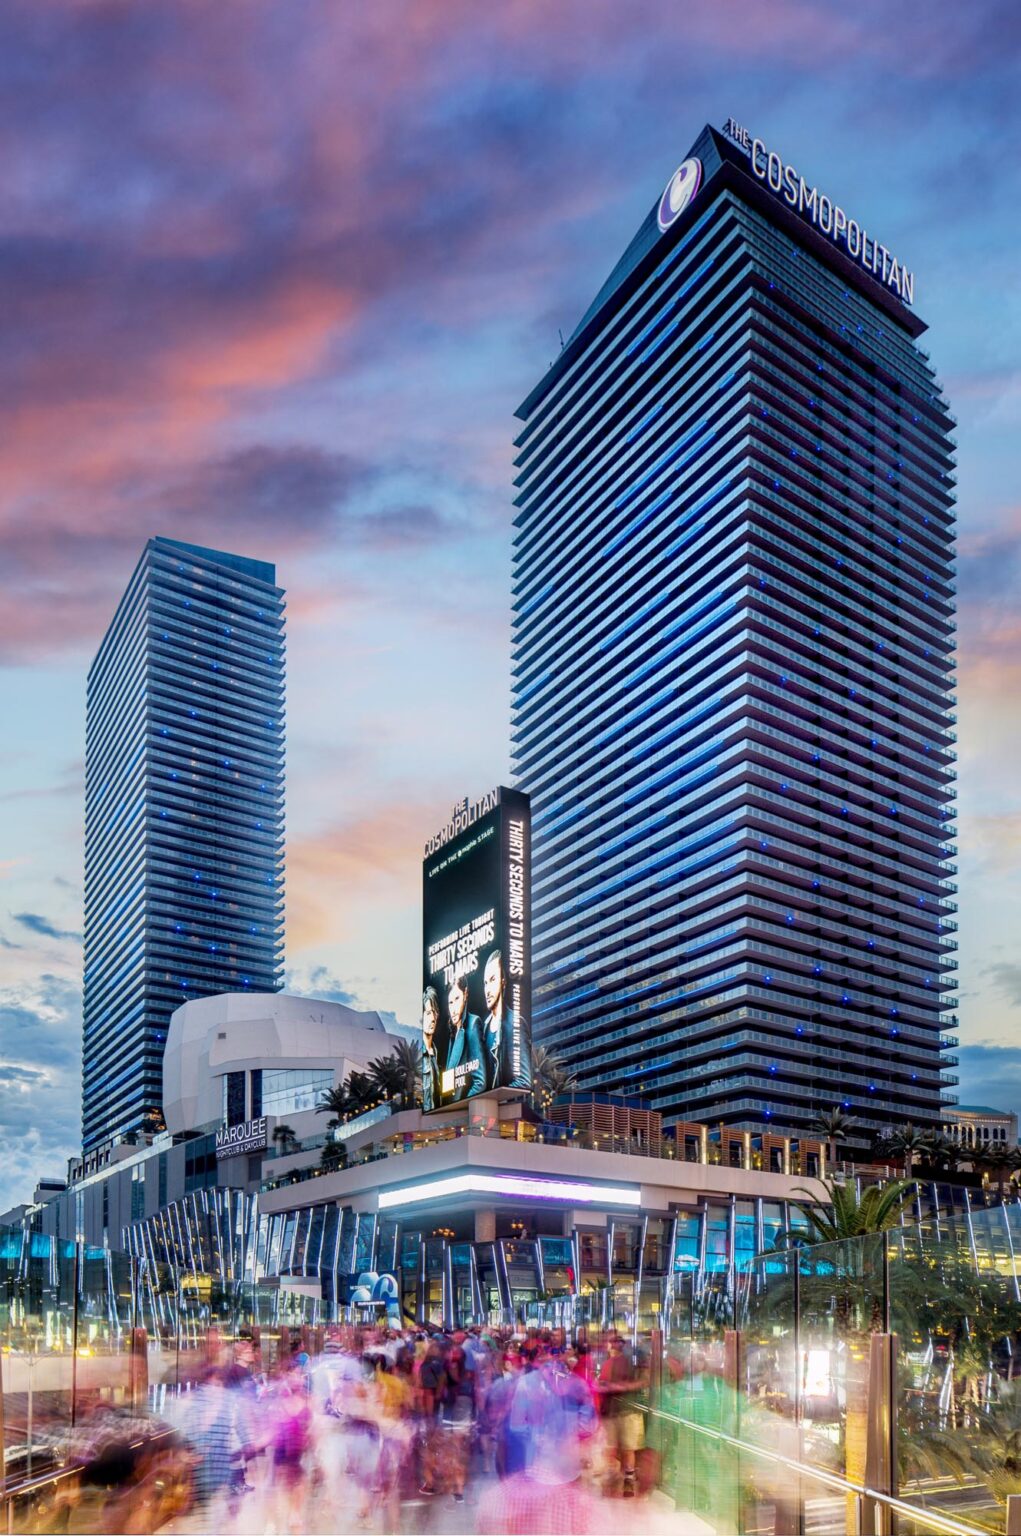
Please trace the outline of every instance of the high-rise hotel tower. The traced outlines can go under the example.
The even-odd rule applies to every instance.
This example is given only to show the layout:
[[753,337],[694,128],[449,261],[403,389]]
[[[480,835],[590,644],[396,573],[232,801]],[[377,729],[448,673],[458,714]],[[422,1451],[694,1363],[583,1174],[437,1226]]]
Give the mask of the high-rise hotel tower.
[[837,1105],[857,1117],[860,1134],[906,1120],[934,1127],[941,1118],[941,1033],[955,969],[952,868],[954,597],[954,426],[920,337],[912,271],[871,231],[765,144],[732,121],[723,133],[705,128],[566,345],[519,410],[514,588],[513,698],[515,781],[533,797],[534,1033],[568,1062],[582,1087],[642,1093],[669,1118],[796,1131]]
[[140,1128],[161,1105],[163,1053],[169,1016],[180,1003],[219,991],[274,991],[281,982],[283,934],[284,702],[284,599],[271,564],[160,538],[150,538],[90,670],[87,688],[85,876],[83,1144],[86,1154]]

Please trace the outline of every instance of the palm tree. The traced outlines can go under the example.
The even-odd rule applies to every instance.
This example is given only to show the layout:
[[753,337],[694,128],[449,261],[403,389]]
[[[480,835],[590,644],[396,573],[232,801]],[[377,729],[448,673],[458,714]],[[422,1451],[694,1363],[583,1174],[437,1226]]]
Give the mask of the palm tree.
[[559,1095],[573,1091],[578,1085],[570,1069],[552,1052],[539,1044],[532,1049],[532,1091],[544,1116]]
[[300,1149],[294,1128],[286,1124],[276,1125],[271,1137],[278,1147],[278,1155],[283,1156],[289,1155]]
[[[823,1179],[830,1206],[795,1202],[807,1225],[804,1239],[806,1246],[797,1250],[790,1262],[798,1267],[804,1305],[832,1305],[837,1336],[846,1341],[844,1471],[850,1481],[861,1482],[865,1477],[868,1415],[868,1333],[882,1329],[882,1303],[870,1278],[875,1259],[874,1245],[857,1239],[897,1226],[915,1191],[915,1181],[904,1179],[867,1187],[859,1193],[856,1183]],[[813,1246],[839,1243],[839,1247],[822,1249],[819,1263],[813,1257]],[[787,1290],[787,1306],[793,1306],[793,1295]],[[852,1530],[849,1511],[847,1530]],[[810,1196],[811,1191],[794,1190]]]
[[951,1172],[956,1171],[966,1158],[958,1143],[937,1131],[930,1131],[925,1135],[925,1159],[933,1168]]
[[974,1171],[996,1175],[998,1197],[1002,1203],[1008,1173],[1014,1165],[1012,1161],[1011,1150],[1005,1146],[994,1143],[983,1143],[968,1151],[967,1158]]
[[393,1054],[371,1060],[366,1075],[378,1100],[388,1100],[395,1097],[402,1091],[404,1082],[404,1072]]
[[320,1158],[320,1167],[325,1171],[333,1171],[348,1166],[348,1155],[345,1143],[335,1139],[331,1139],[326,1142],[321,1151]]
[[422,1050],[418,1040],[398,1039],[393,1047],[392,1054],[400,1069],[403,1079],[400,1094],[406,1107],[421,1104],[422,1092]]
[[[914,1180],[902,1179],[866,1187],[860,1194],[854,1182],[838,1183],[830,1178],[819,1181],[828,1192],[829,1206],[811,1202],[794,1202],[808,1223],[807,1241],[818,1243],[835,1242],[887,1230],[900,1225],[901,1216],[914,1196],[916,1186]],[[795,1194],[812,1195],[810,1190],[794,1189]]]
[[897,1127],[884,1138],[884,1145],[894,1156],[903,1159],[906,1178],[910,1179],[916,1158],[930,1151],[931,1139],[929,1133],[920,1131],[913,1123],[909,1122]]
[[315,1113],[329,1113],[338,1121],[348,1113],[350,1108],[347,1090],[346,1086],[342,1083],[335,1085],[325,1092],[315,1107]]
[[363,1073],[353,1069],[349,1074],[346,1083],[349,1105],[348,1116],[358,1115],[375,1106],[379,1101],[379,1093],[368,1072]]
[[360,1114],[377,1103],[379,1095],[368,1074],[352,1070],[343,1084],[338,1084],[325,1092],[316,1106],[316,1112],[330,1114],[336,1124]]
[[1008,1151],[1006,1161],[1006,1165],[1010,1172],[1010,1180],[1012,1184],[1016,1186],[1021,1170],[1021,1147],[1015,1146]]
[[829,1112],[819,1112],[811,1126],[811,1131],[827,1142],[827,1159],[831,1167],[835,1165],[837,1157],[837,1145],[839,1140],[845,1139],[856,1126],[856,1120],[839,1107],[834,1106]]
[[395,1042],[390,1054],[370,1062],[368,1069],[368,1078],[378,1096],[384,1099],[401,1099],[407,1106],[419,1102],[421,1097],[421,1048],[417,1041],[401,1039]]

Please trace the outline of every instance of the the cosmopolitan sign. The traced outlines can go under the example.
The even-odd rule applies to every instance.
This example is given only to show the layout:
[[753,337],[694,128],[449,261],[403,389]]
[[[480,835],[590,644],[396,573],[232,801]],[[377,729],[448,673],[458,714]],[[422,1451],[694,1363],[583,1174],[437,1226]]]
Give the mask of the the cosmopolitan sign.
[[476,802],[470,803],[466,797],[454,805],[447,823],[425,843],[424,856],[428,858],[446,843],[470,827],[495,808],[498,802],[498,790],[494,789]]
[[263,1116],[234,1126],[223,1125],[216,1133],[216,1159],[229,1158],[264,1151],[267,1145],[267,1118]]
[[801,216],[806,218],[823,234],[842,247],[854,261],[907,304],[913,304],[914,274],[868,231],[816,187],[809,184],[792,165],[784,161],[780,155],[731,118],[724,126],[724,131],[731,140],[749,154],[752,174]]

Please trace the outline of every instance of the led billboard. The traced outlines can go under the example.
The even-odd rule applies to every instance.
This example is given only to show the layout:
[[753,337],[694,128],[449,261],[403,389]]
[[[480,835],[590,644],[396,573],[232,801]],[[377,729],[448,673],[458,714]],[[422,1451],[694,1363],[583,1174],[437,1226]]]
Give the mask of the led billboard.
[[422,1007],[423,1106],[428,1110],[442,1109],[487,1092],[531,1087],[530,860],[530,807],[527,795],[501,786],[472,804],[465,800],[456,805],[447,824],[426,845],[423,867],[423,935],[424,969]]

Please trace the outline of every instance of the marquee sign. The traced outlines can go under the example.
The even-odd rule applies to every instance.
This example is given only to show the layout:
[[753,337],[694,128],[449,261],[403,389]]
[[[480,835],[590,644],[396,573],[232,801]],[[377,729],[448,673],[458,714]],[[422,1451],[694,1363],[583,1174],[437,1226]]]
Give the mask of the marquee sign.
[[216,1132],[215,1148],[217,1160],[265,1151],[267,1144],[267,1117],[263,1116],[229,1127],[226,1123]]
[[798,214],[806,219],[821,233],[843,248],[852,260],[905,303],[911,305],[914,297],[914,274],[863,227],[816,187],[808,184],[795,167],[730,117],[722,130],[730,140],[749,155],[752,174]]

